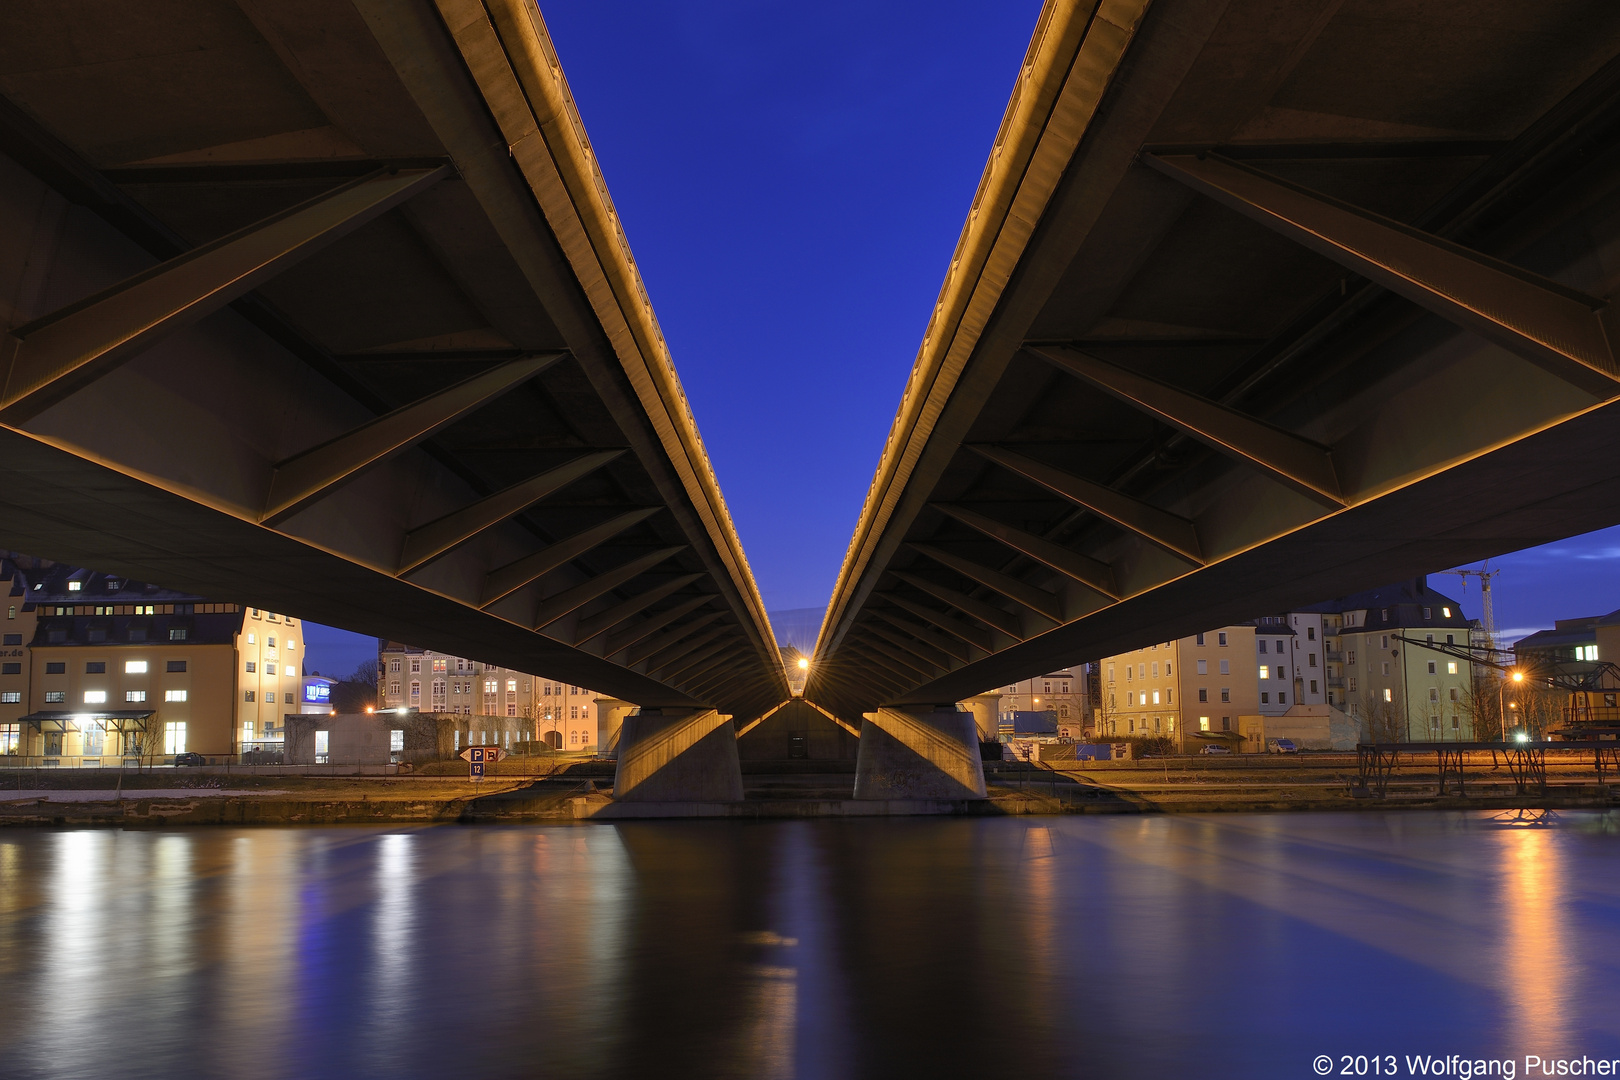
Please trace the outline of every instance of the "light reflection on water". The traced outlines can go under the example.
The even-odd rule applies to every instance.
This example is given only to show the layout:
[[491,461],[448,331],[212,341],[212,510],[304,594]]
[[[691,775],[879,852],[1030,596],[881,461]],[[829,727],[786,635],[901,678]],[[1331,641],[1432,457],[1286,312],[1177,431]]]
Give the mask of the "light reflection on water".
[[612,826],[0,832],[0,1077],[626,1076],[758,1078],[960,1076],[1307,1076],[1316,1054],[1620,1055],[1620,1018],[1611,1006],[1620,968],[1620,816],[1567,812],[1537,827],[1503,826],[1488,813],[630,823]]

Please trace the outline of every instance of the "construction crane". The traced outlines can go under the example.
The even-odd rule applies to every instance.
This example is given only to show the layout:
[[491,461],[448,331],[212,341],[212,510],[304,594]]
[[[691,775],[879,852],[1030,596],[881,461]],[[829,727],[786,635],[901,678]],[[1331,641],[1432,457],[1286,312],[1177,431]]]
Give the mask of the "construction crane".
[[1501,569],[1489,570],[1487,561],[1478,569],[1455,569],[1442,572],[1457,575],[1461,578],[1461,593],[1466,596],[1466,584],[1469,577],[1479,578],[1482,595],[1482,620],[1487,646],[1494,657],[1497,650],[1497,642],[1492,593],[1492,578],[1501,573]]

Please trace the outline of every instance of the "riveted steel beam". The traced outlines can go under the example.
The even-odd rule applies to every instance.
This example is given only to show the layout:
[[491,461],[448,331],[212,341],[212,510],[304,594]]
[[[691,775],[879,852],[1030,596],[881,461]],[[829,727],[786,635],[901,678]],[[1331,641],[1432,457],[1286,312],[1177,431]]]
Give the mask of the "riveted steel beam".
[[1113,600],[1117,600],[1119,595],[1112,568],[1107,564],[1025,531],[1003,523],[967,508],[943,503],[934,503],[936,509],[1024,555]]
[[1196,528],[1191,521],[1103,485],[1074,476],[1051,466],[999,447],[976,445],[969,447],[981,455],[1086,509],[1150,541],[1174,555],[1200,566],[1205,564]]
[[1302,494],[1337,507],[1345,505],[1329,448],[1219,403],[1106,362],[1067,346],[1025,347],[1027,351],[1109,393],[1229,457],[1253,467]]
[[199,248],[189,251],[112,287],[17,328],[0,345],[0,419],[15,426],[84,387],[149,345],[225,306],[268,279],[422,191],[451,173],[447,165],[433,168],[377,172],[344,185]]
[[700,573],[680,575],[661,585],[632,597],[594,615],[580,619],[574,633],[574,645],[579,645],[611,629],[680,589],[701,579],[704,575]]
[[504,597],[588,552],[658,512],[658,507],[632,510],[550,544],[546,548],[489,572],[486,576],[480,605],[486,608]]
[[687,549],[685,544],[662,548],[637,558],[543,600],[537,608],[533,625],[537,630],[563,617]]
[[961,592],[936,583],[925,577],[909,572],[890,569],[889,573],[900,580],[947,603],[957,610],[1021,642],[1025,637],[1017,617],[990,604]]
[[1613,305],[1529,272],[1218,155],[1162,156],[1147,154],[1141,160],[1158,171],[1445,318],[1478,333],[1605,400],[1620,394],[1620,367],[1614,347],[1620,328]]
[[455,421],[540,373],[566,354],[559,352],[528,356],[500,364],[420,400],[379,417],[354,430],[276,464],[260,522],[275,525],[350,482],[368,470],[413,447]]
[[1028,584],[1000,571],[992,569],[932,545],[911,543],[909,547],[954,570],[968,578],[1009,598],[1055,623],[1064,622],[1059,598],[1051,592]]
[[407,574],[429,563],[461,544],[530,507],[564,487],[600,468],[623,454],[624,450],[610,450],[591,453],[510,486],[470,505],[408,532],[405,537],[398,574]]

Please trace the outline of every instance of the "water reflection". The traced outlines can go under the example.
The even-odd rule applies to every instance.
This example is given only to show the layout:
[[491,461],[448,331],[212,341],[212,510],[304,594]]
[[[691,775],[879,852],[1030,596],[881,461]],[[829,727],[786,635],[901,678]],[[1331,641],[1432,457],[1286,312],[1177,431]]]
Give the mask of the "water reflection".
[[1620,1024],[1605,1004],[1620,968],[1620,817],[1567,813],[1543,828],[1500,828],[1486,815],[1362,815],[764,823],[672,822],[580,827],[27,832],[0,836],[1,1075],[115,1077],[521,1076],[796,1077],[998,1076],[1302,1076],[1317,1053],[1620,1054]]

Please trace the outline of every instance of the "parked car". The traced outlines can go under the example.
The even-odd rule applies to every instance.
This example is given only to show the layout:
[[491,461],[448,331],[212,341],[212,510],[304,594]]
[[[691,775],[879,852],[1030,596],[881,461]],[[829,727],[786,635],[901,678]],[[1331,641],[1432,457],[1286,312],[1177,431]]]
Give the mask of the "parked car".
[[1297,746],[1290,739],[1282,738],[1268,740],[1271,752],[1282,754],[1297,754],[1299,751]]
[[1221,755],[1230,754],[1231,750],[1226,746],[1214,743],[1210,743],[1202,747],[1200,753],[1206,755]]
[[207,760],[202,754],[195,752],[186,752],[175,755],[174,764],[177,766],[202,766],[207,764]]

